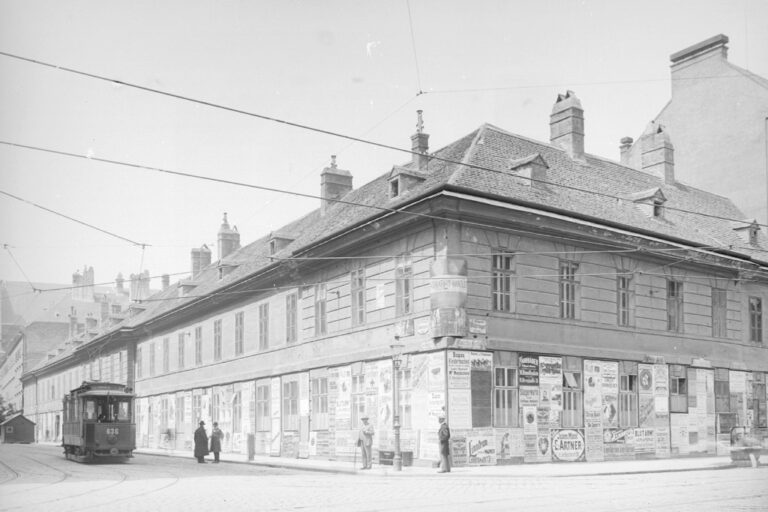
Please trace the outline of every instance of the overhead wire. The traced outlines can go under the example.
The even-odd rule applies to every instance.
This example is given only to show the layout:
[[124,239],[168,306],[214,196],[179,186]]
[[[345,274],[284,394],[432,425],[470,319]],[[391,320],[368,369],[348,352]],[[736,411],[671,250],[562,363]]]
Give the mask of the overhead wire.
[[[136,84],[87,72],[53,64],[1,51],[0,55],[19,60],[115,84],[124,86],[222,110],[314,132],[370,145],[412,155],[423,156],[414,151],[329,130],[311,126],[212,102]],[[518,176],[528,181],[620,201],[627,201],[627,198],[583,188],[529,177]],[[509,175],[503,171],[469,163],[457,161],[432,154],[428,159],[504,175]],[[673,211],[733,222],[744,222],[744,219],[736,219],[669,206],[665,206],[666,211]],[[33,149],[39,149],[34,147],[0,140],[0,143]],[[92,157],[89,159],[110,163],[116,162]],[[134,165],[133,167],[158,170],[149,166]],[[57,152],[63,155],[83,157],[73,153]],[[171,171],[163,171],[181,175],[185,174]],[[768,224],[757,224],[767,228]],[[57,153],[54,149],[49,152]]]
[[8,244],[3,244],[3,247],[9,255],[19,270],[26,280],[28,284],[34,293],[38,289],[34,286],[24,270],[19,263],[13,254],[11,250],[11,246]]
[[406,0],[406,4],[408,15],[412,47],[414,58],[416,75],[417,87],[418,91],[416,96],[423,94],[421,83],[418,56],[416,49],[415,36],[414,32],[413,21],[410,4],[410,0]]

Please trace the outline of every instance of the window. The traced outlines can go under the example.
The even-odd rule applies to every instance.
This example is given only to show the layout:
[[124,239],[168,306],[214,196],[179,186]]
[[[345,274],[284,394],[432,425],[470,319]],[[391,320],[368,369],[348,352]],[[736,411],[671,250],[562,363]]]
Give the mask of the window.
[[495,374],[494,413],[494,427],[519,427],[517,373],[517,368],[495,367]]
[[412,260],[410,254],[405,254],[398,257],[396,263],[396,292],[395,296],[396,306],[396,315],[399,316],[411,314],[413,312],[412,308],[413,296],[412,284],[413,276]]
[[167,337],[163,339],[163,372],[168,374],[169,370],[170,345],[170,340]]
[[576,273],[578,269],[578,264],[570,261],[560,261],[560,317],[566,319],[576,319],[576,296],[577,288]]
[[[365,414],[365,381],[364,374],[359,374],[357,375],[352,375],[351,392],[352,393],[351,400],[351,425],[356,428],[360,425],[361,419]],[[402,419],[401,417],[401,426],[403,426]]]
[[271,424],[270,407],[270,384],[256,385],[256,427],[257,431],[270,431]]
[[727,337],[727,291],[725,290],[712,288],[712,302],[712,336],[723,338]]
[[185,365],[185,339],[186,333],[178,333],[178,369],[184,369]]
[[620,375],[619,402],[619,424],[621,428],[630,427],[638,427],[638,401],[637,370],[635,365],[634,373]]
[[762,329],[762,299],[758,297],[749,297],[749,338],[751,342],[762,343],[763,336]]
[[202,328],[203,327],[199,326],[195,328],[195,365],[202,365]]
[[390,188],[389,186],[390,198],[398,197],[399,193],[399,183],[398,178],[397,178],[390,180]]
[[222,321],[217,319],[214,323],[214,360],[218,361],[222,359]]
[[582,405],[583,401],[582,374],[580,371],[573,371],[563,370],[563,398],[562,427],[583,427],[583,416]]
[[683,297],[682,282],[673,280],[667,280],[667,313],[668,323],[667,330],[674,332],[682,332],[683,308]]
[[259,305],[259,350],[267,350],[269,347],[269,303],[263,303]]
[[631,324],[630,316],[631,308],[630,302],[631,294],[631,277],[626,275],[619,275],[617,278],[617,321],[619,326],[630,326]]
[[715,369],[714,382],[715,390],[715,412],[718,413],[730,412],[730,397],[729,374],[729,370],[725,369]]
[[677,412],[688,413],[688,393],[687,372],[684,366],[678,365],[669,365],[670,385],[670,412]]
[[283,408],[282,412],[283,416],[283,430],[290,431],[299,431],[299,422],[298,403],[299,397],[298,384],[298,380],[283,381]]
[[363,325],[366,320],[366,299],[365,268],[360,268],[352,271],[350,275],[351,297],[351,307],[352,321],[353,325]]
[[492,305],[493,310],[500,311],[512,311],[513,289],[514,284],[513,277],[513,255],[502,253],[492,255],[492,270],[491,283]]
[[655,218],[659,218],[663,217],[663,203],[665,202],[659,199],[654,199],[653,202],[653,215]]
[[[409,368],[402,368],[399,372],[399,389],[400,393],[399,402],[399,409],[400,423],[401,427],[407,429],[412,428],[412,418],[413,414],[412,405],[412,370]],[[364,401],[364,396],[362,400]]]
[[212,421],[217,422],[221,419],[221,395],[217,391],[213,391],[211,398],[211,413],[212,413],[211,417]]
[[196,423],[202,419],[202,395],[193,395],[192,400],[192,411],[194,422]]
[[321,336],[327,334],[327,312],[326,308],[327,294],[327,290],[325,282],[315,285],[315,336]]
[[233,432],[237,434],[242,432],[242,412],[241,391],[236,391],[233,397],[232,408],[232,424]]
[[244,312],[238,312],[235,316],[235,355],[242,355],[244,351]]
[[154,376],[155,374],[155,343],[151,342],[149,346],[149,372],[150,376]]
[[289,344],[297,342],[297,335],[298,331],[297,327],[298,311],[298,306],[297,294],[293,293],[286,296],[286,342]]
[[310,382],[311,390],[312,412],[312,430],[328,430],[328,377],[312,378]]

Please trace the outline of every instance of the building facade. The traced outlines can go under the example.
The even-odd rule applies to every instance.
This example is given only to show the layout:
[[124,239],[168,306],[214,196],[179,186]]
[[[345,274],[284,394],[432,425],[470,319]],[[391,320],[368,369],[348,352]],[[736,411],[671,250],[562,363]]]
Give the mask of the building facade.
[[767,427],[765,384],[768,360],[763,321],[768,284],[765,260],[766,239],[757,225],[731,222],[744,216],[730,200],[678,183],[668,133],[657,132],[652,136],[654,164],[644,171],[584,153],[584,109],[571,91],[557,97],[550,119],[551,141],[539,143],[487,124],[431,154],[421,115],[412,141],[413,159],[355,190],[352,174],[333,163],[321,175],[321,208],[241,248],[239,234],[225,219],[219,232],[219,260],[211,264],[208,247],[191,250],[191,276],[134,305],[122,324],[23,376],[25,399],[36,400],[38,414],[53,419],[63,391],[107,367],[121,370],[100,376],[135,388],[138,447],[190,449],[197,421],[217,421],[225,434],[223,450],[286,457],[353,458],[361,416],[368,415],[375,429],[374,459],[394,451],[394,428],[399,425],[402,451],[419,464],[438,460],[437,417],[446,413],[452,430],[452,457],[457,466],[554,461],[592,461],[724,452],[731,426]]

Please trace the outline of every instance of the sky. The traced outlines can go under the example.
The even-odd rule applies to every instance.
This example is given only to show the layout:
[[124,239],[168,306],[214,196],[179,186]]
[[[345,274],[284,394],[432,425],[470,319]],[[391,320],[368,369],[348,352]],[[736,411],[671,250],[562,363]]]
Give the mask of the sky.
[[[162,273],[175,282],[190,271],[190,249],[207,243],[216,259],[216,238],[224,211],[240,233],[244,245],[319,207],[320,200],[161,173],[140,166],[192,174],[319,196],[321,171],[335,154],[340,168],[351,171],[356,188],[409,160],[411,155],[227,110],[220,106],[408,149],[420,108],[433,152],[487,123],[536,140],[549,141],[549,115],[558,93],[574,90],[585,109],[586,152],[617,160],[622,136],[637,137],[670,98],[669,54],[721,33],[730,37],[729,61],[768,78],[768,2],[761,0],[529,1],[455,0],[103,1],[0,0],[0,52],[53,65],[53,68],[0,54],[0,190],[29,202],[0,194],[0,280],[70,284],[73,272],[92,265],[97,284],[148,269],[158,290]],[[189,101],[59,69],[66,68],[200,101]],[[127,163],[121,165],[24,148],[20,145]],[[98,228],[106,233],[34,206],[30,202]]]

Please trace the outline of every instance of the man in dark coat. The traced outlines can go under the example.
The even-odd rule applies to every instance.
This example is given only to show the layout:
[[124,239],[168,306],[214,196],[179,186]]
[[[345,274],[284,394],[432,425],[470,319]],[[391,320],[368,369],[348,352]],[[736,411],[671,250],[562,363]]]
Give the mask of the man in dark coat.
[[363,416],[361,419],[363,425],[359,431],[358,444],[361,448],[362,456],[362,463],[363,465],[361,469],[372,469],[372,441],[374,433],[374,427],[367,421],[369,420],[368,416]]
[[439,417],[440,427],[438,432],[438,436],[440,445],[440,457],[441,457],[439,473],[443,473],[450,472],[450,453],[449,449],[450,441],[450,431],[446,422],[445,416],[444,414]]
[[198,463],[205,463],[204,457],[208,454],[208,437],[204,425],[205,425],[204,421],[200,421],[199,426],[196,430],[194,434],[194,440],[195,446],[194,451],[194,455],[197,459]]
[[221,451],[221,440],[223,439],[224,435],[220,428],[218,426],[218,422],[213,422],[213,428],[210,440],[210,451],[213,452],[215,458],[213,462],[215,463],[219,463],[219,454]]

